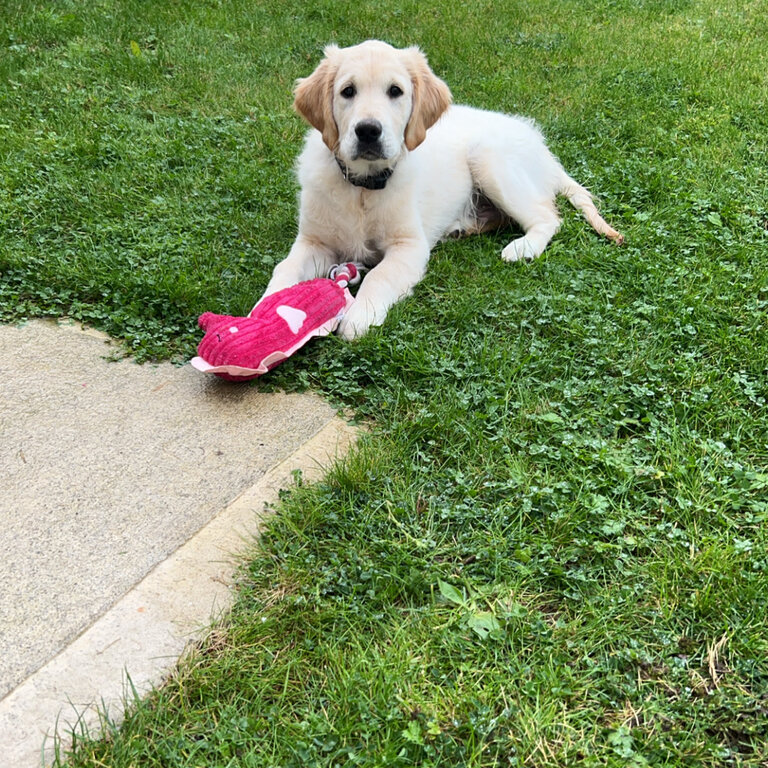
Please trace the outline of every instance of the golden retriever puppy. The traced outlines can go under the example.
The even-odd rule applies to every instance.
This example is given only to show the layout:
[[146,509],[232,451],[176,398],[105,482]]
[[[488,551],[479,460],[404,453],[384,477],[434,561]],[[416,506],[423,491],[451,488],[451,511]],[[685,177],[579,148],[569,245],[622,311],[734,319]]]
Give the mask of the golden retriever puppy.
[[599,215],[589,192],[570,177],[547,148],[541,134],[531,120],[462,106],[452,106],[450,88],[432,72],[424,55],[417,48],[397,49],[381,41],[368,41],[350,48],[326,47],[324,59],[310,76],[297,82],[294,107],[312,126],[298,162],[298,176],[301,188],[298,236],[288,256],[276,266],[265,295],[307,279],[325,275],[332,264],[351,260],[372,267],[360,286],[356,301],[339,326],[339,335],[350,340],[383,322],[391,305],[409,294],[424,275],[432,247],[445,236],[481,232],[515,221],[525,234],[509,243],[500,254],[505,261],[532,259],[541,254],[560,225],[555,199],[560,193],[581,211],[595,230],[619,244],[624,238]]

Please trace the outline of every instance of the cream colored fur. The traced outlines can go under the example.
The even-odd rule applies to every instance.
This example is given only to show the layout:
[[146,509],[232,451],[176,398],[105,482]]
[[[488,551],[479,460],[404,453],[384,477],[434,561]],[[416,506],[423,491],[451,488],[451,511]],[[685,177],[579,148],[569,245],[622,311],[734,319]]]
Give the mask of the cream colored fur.
[[[331,264],[351,260],[373,265],[359,289],[356,302],[339,325],[339,334],[349,340],[384,322],[389,307],[408,294],[424,276],[432,247],[448,234],[469,234],[514,220],[526,233],[506,246],[500,255],[508,262],[540,256],[560,225],[554,198],[561,193],[582,212],[595,230],[616,242],[624,240],[599,214],[588,191],[568,176],[546,146],[540,131],[528,119],[453,105],[448,87],[431,70],[418,48],[396,49],[380,41],[369,41],[350,48],[327,47],[325,57],[313,74],[296,84],[295,109],[313,126],[297,165],[301,190],[298,236],[288,256],[276,266],[265,295],[310,278],[325,275]],[[385,169],[394,169],[384,188],[372,190],[352,185],[342,174],[337,157],[353,176],[371,176]],[[361,156],[360,125],[374,123],[382,129],[373,156]],[[482,216],[477,200],[490,201],[491,217]]]

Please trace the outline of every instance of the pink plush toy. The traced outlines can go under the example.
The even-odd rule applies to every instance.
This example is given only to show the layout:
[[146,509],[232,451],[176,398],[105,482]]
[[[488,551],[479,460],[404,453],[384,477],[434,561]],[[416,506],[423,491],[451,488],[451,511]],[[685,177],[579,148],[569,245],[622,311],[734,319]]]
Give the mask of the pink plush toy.
[[357,281],[359,274],[355,264],[347,263],[332,269],[330,278],[318,278],[300,283],[265,297],[253,308],[247,317],[235,317],[205,312],[198,321],[205,334],[198,347],[198,356],[191,360],[192,366],[205,373],[211,373],[231,381],[245,381],[266,373],[283,361],[314,337],[327,335],[335,330],[343,316],[354,300],[347,286]]

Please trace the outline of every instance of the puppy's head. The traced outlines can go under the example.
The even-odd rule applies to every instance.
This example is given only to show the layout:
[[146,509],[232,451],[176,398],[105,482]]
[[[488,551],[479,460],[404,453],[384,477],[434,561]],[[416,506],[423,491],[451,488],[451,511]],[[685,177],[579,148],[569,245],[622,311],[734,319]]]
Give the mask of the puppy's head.
[[418,48],[396,49],[381,41],[368,41],[359,45],[342,49],[332,45],[325,49],[325,57],[312,75],[297,82],[294,105],[297,111],[320,132],[326,145],[346,164],[367,165],[368,170],[392,166],[404,149],[413,150],[424,140],[427,131],[451,103],[451,95],[447,85],[432,72],[425,57]]

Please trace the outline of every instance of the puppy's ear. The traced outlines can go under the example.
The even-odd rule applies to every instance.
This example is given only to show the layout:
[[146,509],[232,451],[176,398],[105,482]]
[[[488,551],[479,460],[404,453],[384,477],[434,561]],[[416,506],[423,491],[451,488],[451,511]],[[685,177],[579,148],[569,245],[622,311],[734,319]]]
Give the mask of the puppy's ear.
[[413,90],[412,112],[405,131],[405,143],[408,150],[413,150],[423,142],[426,136],[426,132],[439,118],[442,114],[451,104],[452,97],[448,86],[432,72],[424,55],[418,48],[414,47],[405,50],[409,58],[408,64],[411,75]]
[[338,128],[333,116],[333,88],[337,67],[335,60],[338,47],[332,45],[325,48],[325,57],[312,74],[308,77],[297,80],[296,86],[294,90],[294,108],[308,123],[321,132],[323,140],[331,151],[336,151],[339,139]]

